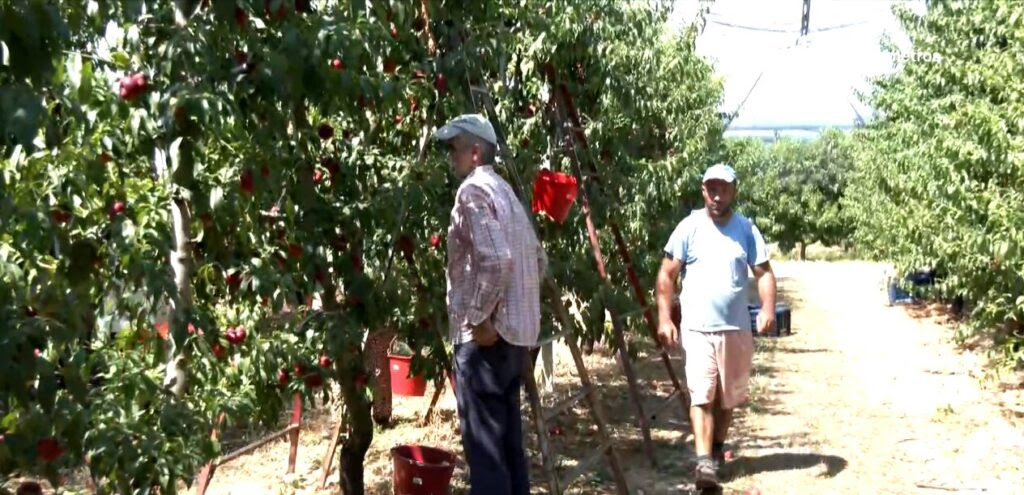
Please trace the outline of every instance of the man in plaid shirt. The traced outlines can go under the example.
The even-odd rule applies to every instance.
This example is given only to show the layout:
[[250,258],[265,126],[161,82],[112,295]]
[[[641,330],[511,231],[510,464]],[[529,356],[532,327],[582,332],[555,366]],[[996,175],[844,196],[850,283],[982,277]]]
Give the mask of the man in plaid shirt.
[[523,446],[520,400],[521,375],[528,348],[537,345],[540,315],[539,286],[546,266],[546,256],[533,230],[526,212],[508,183],[493,170],[497,144],[496,134],[490,122],[478,114],[458,116],[435,133],[434,138],[448,143],[453,173],[463,181],[457,192],[447,239],[448,268],[447,272],[449,332],[455,347],[455,385],[465,456],[469,465],[471,494],[504,495],[524,495],[529,493],[528,467]]

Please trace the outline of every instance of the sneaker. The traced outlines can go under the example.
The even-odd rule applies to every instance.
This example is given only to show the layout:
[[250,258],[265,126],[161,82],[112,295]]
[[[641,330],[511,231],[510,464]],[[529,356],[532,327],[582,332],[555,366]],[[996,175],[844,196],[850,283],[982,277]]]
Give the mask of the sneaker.
[[698,458],[694,474],[695,485],[698,490],[719,487],[716,462],[709,457]]

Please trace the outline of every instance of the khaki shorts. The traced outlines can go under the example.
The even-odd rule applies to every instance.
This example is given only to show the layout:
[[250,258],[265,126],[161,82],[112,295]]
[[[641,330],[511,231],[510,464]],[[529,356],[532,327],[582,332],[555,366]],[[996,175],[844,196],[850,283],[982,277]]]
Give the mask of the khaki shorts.
[[752,331],[736,330],[712,332],[701,332],[684,329],[681,333],[682,346],[685,352],[685,371],[687,384],[691,397],[691,405],[696,406],[713,403],[718,393],[722,395],[718,398],[723,409],[731,409],[744,403],[748,398],[750,377],[754,347]]

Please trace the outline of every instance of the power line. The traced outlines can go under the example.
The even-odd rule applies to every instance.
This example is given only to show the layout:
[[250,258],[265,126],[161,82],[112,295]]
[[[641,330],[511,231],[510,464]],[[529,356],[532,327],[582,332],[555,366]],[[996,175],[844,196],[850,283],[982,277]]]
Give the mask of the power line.
[[783,46],[776,49],[777,51],[774,57],[766,58],[763,62],[762,67],[757,77],[749,89],[744,97],[737,106],[735,110],[731,114],[726,126],[728,129],[734,119],[739,116],[740,111],[744,106],[758,85],[762,78],[768,70],[768,68],[774,66],[777,61],[782,57],[783,53],[791,49],[793,46]]
[[762,27],[751,26],[736,24],[724,21],[721,21],[709,18],[707,22],[727,27],[761,32],[784,33],[798,33],[798,30],[779,29]]
[[736,108],[730,115],[729,121],[726,126],[728,128],[732,121],[734,119],[738,116],[740,111],[755,89],[760,81],[764,74],[765,70],[762,70],[759,74],[757,78],[749,89],[747,93],[741,101]]
[[[796,29],[783,29],[763,27],[745,25],[722,21],[709,18],[707,22],[727,27],[759,32],[765,32],[787,34],[800,34],[802,30]],[[822,32],[847,28],[866,24],[870,21],[859,21],[857,22],[847,23],[815,29],[810,29],[809,32]]]

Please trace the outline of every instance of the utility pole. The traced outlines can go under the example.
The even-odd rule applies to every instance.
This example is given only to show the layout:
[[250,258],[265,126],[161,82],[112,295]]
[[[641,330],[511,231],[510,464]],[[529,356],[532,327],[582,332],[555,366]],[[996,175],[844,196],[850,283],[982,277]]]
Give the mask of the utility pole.
[[801,29],[800,34],[802,38],[808,35],[809,29],[810,0],[803,0],[803,4],[801,22]]

